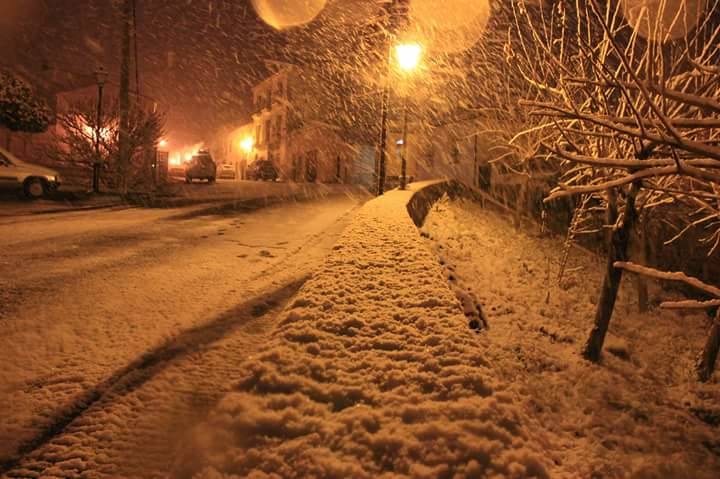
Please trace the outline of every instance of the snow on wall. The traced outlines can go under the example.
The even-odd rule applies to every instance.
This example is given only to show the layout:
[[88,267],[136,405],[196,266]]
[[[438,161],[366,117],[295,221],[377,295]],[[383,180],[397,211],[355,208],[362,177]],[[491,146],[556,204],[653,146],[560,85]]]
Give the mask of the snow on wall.
[[541,438],[531,436],[520,409],[483,356],[479,344],[484,338],[468,329],[460,305],[443,278],[436,257],[425,247],[406,209],[413,192],[392,191],[362,207],[322,267],[304,287],[286,311],[274,338],[260,353],[236,367],[248,372],[196,431],[190,454],[179,468],[181,473],[209,478],[222,477],[548,477]]

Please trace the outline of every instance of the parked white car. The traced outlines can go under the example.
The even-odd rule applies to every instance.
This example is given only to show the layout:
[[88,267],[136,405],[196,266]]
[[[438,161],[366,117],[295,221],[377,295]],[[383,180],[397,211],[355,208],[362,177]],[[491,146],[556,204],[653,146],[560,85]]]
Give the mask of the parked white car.
[[228,163],[224,163],[218,168],[217,177],[223,179],[236,179],[236,173],[234,165]]
[[22,189],[27,197],[35,199],[40,198],[56,190],[60,184],[60,177],[58,172],[49,168],[25,162],[19,159],[5,149],[0,148],[0,189],[5,190],[18,190]]

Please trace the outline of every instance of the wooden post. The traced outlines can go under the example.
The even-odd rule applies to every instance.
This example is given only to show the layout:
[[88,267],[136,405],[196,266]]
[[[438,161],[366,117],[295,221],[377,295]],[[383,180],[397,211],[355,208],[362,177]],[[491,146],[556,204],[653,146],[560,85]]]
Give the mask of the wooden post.
[[[582,353],[585,358],[596,363],[600,358],[602,348],[612,315],[622,276],[622,270],[613,266],[616,261],[626,261],[630,233],[637,219],[637,214],[635,208],[635,199],[640,189],[640,182],[633,182],[627,195],[622,224],[612,234],[612,240],[609,246],[608,259],[600,297],[597,307],[594,324]],[[612,214],[609,207],[607,213]]]
[[697,362],[696,368],[698,379],[703,382],[705,382],[709,380],[713,373],[715,364],[720,348],[720,308],[718,308],[711,328],[708,335],[705,346]]

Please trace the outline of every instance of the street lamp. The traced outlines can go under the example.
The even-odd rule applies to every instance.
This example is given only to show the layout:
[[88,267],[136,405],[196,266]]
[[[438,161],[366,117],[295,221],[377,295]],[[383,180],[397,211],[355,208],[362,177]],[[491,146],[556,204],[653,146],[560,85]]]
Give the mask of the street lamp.
[[249,136],[240,141],[240,145],[242,149],[246,154],[250,154],[252,152],[254,145],[254,139],[250,136]]
[[108,77],[108,73],[101,64],[94,72],[94,74],[98,88],[98,94],[95,137],[95,160],[93,164],[93,173],[92,188],[94,193],[99,193],[100,174],[101,168],[100,143],[101,128],[102,108],[102,101],[104,85]]
[[[160,139],[155,146],[154,151],[154,156],[151,173],[152,175],[153,185],[157,186],[159,180],[160,172],[160,165],[159,156],[160,148],[164,148],[168,145],[168,141],[165,139]],[[164,149],[163,152],[167,153]]]
[[[395,50],[395,54],[399,69],[405,74],[409,74],[416,70],[420,63],[422,52],[422,46],[417,43],[404,43],[396,45]],[[401,159],[401,180],[400,189],[405,190],[407,181],[407,138],[408,108],[409,92],[406,91],[404,102],[403,129]]]
[[240,142],[240,146],[241,150],[245,153],[244,158],[241,165],[239,165],[241,169],[241,173],[239,176],[244,180],[247,176],[247,168],[249,161],[251,155],[254,148],[254,140],[253,136],[245,136]]
[[417,43],[403,43],[395,46],[395,53],[397,62],[400,69],[405,72],[413,72],[419,65],[422,53],[422,46]]

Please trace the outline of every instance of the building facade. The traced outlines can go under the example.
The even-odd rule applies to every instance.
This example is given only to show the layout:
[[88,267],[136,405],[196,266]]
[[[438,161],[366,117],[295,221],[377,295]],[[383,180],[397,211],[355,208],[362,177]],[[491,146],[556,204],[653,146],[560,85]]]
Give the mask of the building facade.
[[265,160],[271,161],[279,171],[281,178],[288,178],[290,165],[287,157],[288,134],[288,119],[290,108],[290,79],[295,73],[295,67],[288,65],[282,67],[274,74],[253,87],[253,94],[254,114],[252,115],[254,135],[254,143],[252,155],[252,161]]
[[292,65],[282,65],[277,72],[253,88],[254,109],[253,120],[254,147],[249,161],[270,160],[278,171],[281,180],[300,182],[358,183],[358,159],[367,157],[367,152],[362,156],[360,149],[345,142],[337,129],[324,121],[313,107],[314,92],[311,85],[303,79],[302,70]]
[[248,179],[248,165],[255,160],[254,153],[255,148],[254,127],[254,123],[248,123],[232,130],[227,136],[226,147],[226,154],[222,162],[232,165],[234,171],[237,179]]

